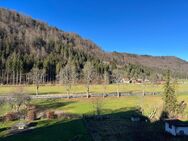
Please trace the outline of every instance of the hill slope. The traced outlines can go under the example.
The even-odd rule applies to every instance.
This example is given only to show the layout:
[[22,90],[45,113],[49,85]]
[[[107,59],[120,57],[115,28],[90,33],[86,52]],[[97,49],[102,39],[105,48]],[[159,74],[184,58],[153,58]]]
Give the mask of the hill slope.
[[[152,73],[161,73],[168,68],[177,74],[186,74],[188,70],[188,62],[182,60],[174,57],[162,57],[142,56],[125,53],[116,53],[118,52],[109,53],[105,52],[99,47],[94,43],[88,40],[82,38],[78,35],[74,33],[68,33],[53,27],[48,26],[47,24],[33,19],[30,17],[22,15],[16,12],[1,8],[0,11],[0,75],[0,79],[1,83],[23,83],[23,81],[31,81],[31,75],[33,68],[40,68],[43,72],[43,78],[45,82],[51,82],[57,80],[61,70],[70,60],[75,65],[77,74],[81,74],[83,68],[86,61],[90,61],[94,66],[98,74],[101,75],[107,70],[110,74],[117,67],[124,68],[128,66],[128,64],[134,64],[139,67],[135,68],[140,71],[138,74],[145,72],[145,70],[149,70],[148,77]],[[81,78],[81,75],[78,77]]]
[[112,56],[119,62],[121,62],[121,64],[125,63],[138,64],[149,67],[150,68],[165,70],[169,69],[174,72],[183,74],[187,74],[188,70],[188,62],[179,58],[172,56],[155,56],[143,55],[139,55],[124,53],[117,53],[115,52],[110,54]]

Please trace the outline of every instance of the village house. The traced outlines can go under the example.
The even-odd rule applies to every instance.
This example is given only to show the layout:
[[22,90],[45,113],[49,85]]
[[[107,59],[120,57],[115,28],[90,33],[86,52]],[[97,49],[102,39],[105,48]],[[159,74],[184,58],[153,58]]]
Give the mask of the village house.
[[141,84],[142,82],[142,81],[135,79],[122,78],[120,82],[121,83],[128,84],[132,84],[132,83],[136,84],[137,83]]
[[143,80],[141,79],[136,79],[136,84],[142,84],[143,82]]
[[132,83],[131,82],[131,80],[127,78],[123,78],[123,80],[122,78],[120,82],[126,84]]
[[178,136],[181,135],[179,136],[188,135],[188,123],[183,122],[179,120],[175,119],[176,120],[166,120],[165,123],[165,132],[166,132],[174,136]]
[[150,83],[150,80],[149,79],[145,79],[144,82],[146,83]]

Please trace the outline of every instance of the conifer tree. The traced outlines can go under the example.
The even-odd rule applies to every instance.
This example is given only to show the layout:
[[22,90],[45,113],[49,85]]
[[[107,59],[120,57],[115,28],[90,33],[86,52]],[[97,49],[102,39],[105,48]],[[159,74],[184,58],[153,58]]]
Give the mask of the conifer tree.
[[164,106],[163,108],[164,112],[168,114],[168,116],[175,116],[175,115],[177,108],[177,100],[175,92],[175,82],[174,84],[172,83],[171,82],[170,71],[167,72],[165,87],[164,85],[164,92],[163,96]]

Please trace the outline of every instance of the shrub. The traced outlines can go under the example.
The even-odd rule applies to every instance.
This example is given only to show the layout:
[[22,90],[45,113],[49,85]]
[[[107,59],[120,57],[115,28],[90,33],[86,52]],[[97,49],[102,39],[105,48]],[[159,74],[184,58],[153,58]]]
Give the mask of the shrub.
[[27,106],[27,110],[36,110],[37,109],[35,105],[28,104]]
[[46,117],[49,119],[56,119],[57,117],[57,116],[54,111],[47,111],[46,113]]
[[3,120],[8,121],[14,121],[18,119],[18,117],[17,113],[8,113],[5,115],[5,119]]
[[29,110],[27,113],[27,120],[31,121],[36,120],[36,110]]

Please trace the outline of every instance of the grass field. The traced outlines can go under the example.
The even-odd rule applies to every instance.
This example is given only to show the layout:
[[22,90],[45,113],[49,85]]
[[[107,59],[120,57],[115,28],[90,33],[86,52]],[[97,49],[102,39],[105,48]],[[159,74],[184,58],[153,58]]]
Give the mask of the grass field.
[[[145,92],[162,92],[163,90],[163,85],[159,85],[147,84],[146,85],[140,84],[123,84],[119,85],[119,91],[122,92],[138,92],[142,93],[144,89]],[[39,87],[39,94],[66,94],[66,90],[65,86],[55,85],[45,85]],[[0,86],[0,94],[6,94],[13,93],[20,87],[22,87],[27,93],[31,94],[35,94],[36,88],[35,86],[31,85],[29,86]],[[86,87],[83,85],[73,85],[71,89],[71,93],[75,94],[78,93],[86,93]],[[104,86],[102,85],[91,85],[90,89],[91,93],[102,93],[104,90]],[[179,84],[177,90],[178,93],[184,93],[188,92],[188,84],[187,82],[183,84]],[[118,91],[117,90],[117,85],[115,84],[110,84],[112,85],[107,85],[106,89],[106,93],[110,93]]]
[[[34,102],[37,105],[41,107],[45,107],[47,109],[51,109],[62,110],[68,113],[79,114],[77,115],[88,114],[93,114],[95,111],[95,105],[96,101],[99,101],[103,114],[108,114],[113,112],[114,111],[120,111],[120,110],[125,108],[140,107],[144,110],[144,113],[147,117],[154,109],[155,108],[162,108],[162,104],[163,104],[161,96],[125,96],[127,97],[123,97],[117,98],[112,97],[101,99],[103,98],[91,98],[89,99],[85,98],[81,99],[59,100],[46,100],[44,101],[38,100]],[[187,104],[188,102],[188,95],[179,95],[178,98],[179,101],[184,100]],[[186,113],[188,114],[188,109],[186,109]]]
[[[134,107],[142,107],[144,115],[148,116],[154,108],[158,107],[160,109],[162,105],[162,98],[159,96],[126,96],[128,97],[115,98],[95,99],[97,98],[83,99],[76,99],[66,100],[62,99],[56,100],[37,100],[31,102],[39,106],[37,107],[43,108],[47,110],[51,109],[54,110],[61,110],[67,113],[71,113],[80,115],[85,114],[92,114],[96,112],[94,106],[96,100],[100,100],[101,104],[102,114],[111,114],[116,115],[116,113],[125,112],[125,113]],[[37,129],[34,130],[27,133],[15,135],[13,136],[2,138],[1,137],[6,135],[6,129],[10,127],[15,124],[15,122],[1,123],[0,128],[0,140],[5,141],[34,141],[32,140],[39,141],[49,141],[47,140],[60,141],[58,140],[68,141],[71,139],[78,138],[83,141],[90,141],[91,139],[86,129],[82,119],[74,119],[72,120],[56,120],[50,121],[46,120],[42,121],[38,121]],[[188,103],[188,95],[181,95],[177,97],[180,100],[184,100]],[[1,114],[3,114],[10,110],[9,106],[4,106],[1,110]],[[188,115],[188,109],[186,109],[186,115]]]
[[[92,98],[86,99],[88,98],[76,99],[61,99],[35,100],[31,102],[44,110],[49,110],[62,111],[68,113],[79,115],[88,114],[94,114],[95,110],[96,102],[100,103],[101,114],[106,114],[119,115],[119,113],[127,113],[131,108],[141,107],[144,116],[149,116],[153,110],[157,108],[159,111],[158,116],[160,116],[160,111],[162,108],[162,96],[145,96],[139,95],[141,96],[129,96],[117,98],[118,97],[97,98]],[[0,122],[0,140],[3,141],[34,141],[32,140],[39,141],[47,141],[51,140],[56,141],[62,140],[64,141],[75,140],[77,139],[83,141],[90,141],[91,138],[85,126],[85,124],[81,118],[75,118],[77,119],[66,120],[68,119],[50,120],[39,120],[37,125],[37,129],[25,133],[6,137],[7,133],[7,129],[16,123],[21,121],[9,122],[3,122],[5,123]],[[40,94],[57,93],[64,93],[65,91],[64,86],[40,86]],[[178,86],[178,101],[184,100],[188,104],[188,83],[182,84]],[[134,84],[127,84],[125,85],[121,85],[120,88],[121,91],[142,91],[143,86]],[[18,87],[5,87],[1,86],[0,89],[0,93],[2,94],[14,92]],[[144,88],[149,92],[152,92],[153,90],[162,92],[163,86],[161,85],[154,87],[152,85],[148,85]],[[0,110],[0,116],[12,110],[8,105],[4,105]],[[74,92],[80,93],[84,92],[84,85],[78,85],[73,87]],[[97,93],[101,92],[102,86],[98,85],[92,85],[91,91]],[[29,86],[24,89],[31,94],[35,92],[35,86]],[[116,85],[108,85],[108,92],[116,92]],[[185,112],[185,120],[188,120],[188,107]],[[103,130],[102,128],[98,130]]]
[[91,139],[81,119],[76,119],[74,120],[65,120],[61,121],[57,120],[49,121],[39,121],[36,129],[31,131],[28,131],[23,134],[17,134],[12,136],[4,137],[1,136],[6,135],[6,132],[3,133],[3,129],[3,128],[0,129],[2,132],[2,134],[0,131],[0,140],[3,141],[66,141],[73,140],[77,138],[79,138],[79,140],[87,141],[91,141]]
[[[80,115],[94,112],[94,107],[96,100],[99,100],[95,98],[86,99],[88,98],[85,98],[81,99],[56,99],[36,100],[31,102],[41,108],[51,110],[49,109],[56,110],[62,110],[68,113],[71,113]],[[156,106],[155,103],[158,103],[158,106],[162,105],[162,101],[160,96],[144,96],[146,97],[140,96],[126,96],[128,97],[123,97],[117,98],[111,97],[103,99],[99,99],[101,103],[101,109],[102,107],[103,111],[107,111],[111,112],[115,110],[122,109],[120,108],[135,107],[141,106],[144,107],[148,112],[148,108],[154,107]],[[0,115],[2,115],[11,110],[9,106],[8,105],[4,105],[1,109],[0,111]],[[187,97],[187,103],[188,101],[188,97],[186,96],[179,96],[179,98],[184,99]]]

